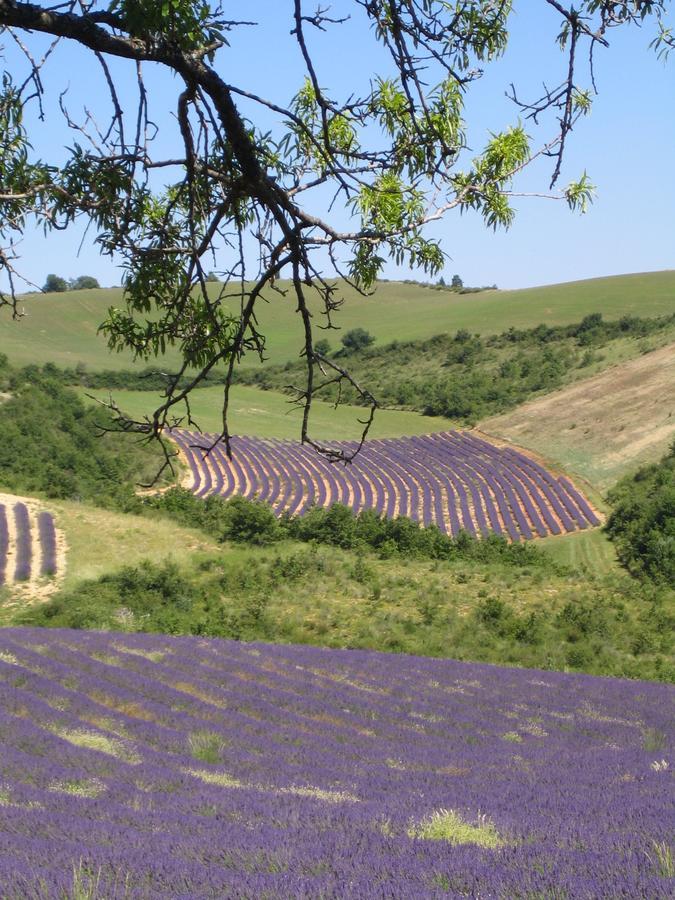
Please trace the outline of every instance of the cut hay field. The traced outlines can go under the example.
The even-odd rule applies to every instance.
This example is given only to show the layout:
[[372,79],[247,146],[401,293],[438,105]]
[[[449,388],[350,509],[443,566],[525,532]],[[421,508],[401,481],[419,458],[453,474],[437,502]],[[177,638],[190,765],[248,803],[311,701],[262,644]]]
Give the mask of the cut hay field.
[[[236,384],[231,391],[229,418],[231,433],[270,438],[300,439],[302,411],[290,401],[288,395]],[[364,418],[364,408],[341,405],[336,409],[329,403],[316,401],[313,405],[311,430],[314,437],[323,440],[343,440],[358,439],[362,429],[359,420]],[[370,436],[382,438],[421,434],[453,427],[454,423],[441,417],[430,418],[415,412],[392,410],[378,410]],[[222,387],[216,386],[194,390],[190,402],[193,417],[204,432],[219,432],[222,428]],[[159,395],[150,391],[115,390],[112,395],[121,409],[131,416],[141,417],[150,413],[161,401]],[[89,395],[105,401],[110,396],[108,391],[77,388],[84,399]],[[179,407],[176,414],[185,413]]]
[[670,344],[525,404],[507,413],[484,420],[480,425],[481,431],[533,450],[567,470],[582,476],[600,490],[606,490],[626,473],[636,470],[640,465],[659,460],[675,437],[675,344]]
[[373,898],[510,897],[547,898],[672,897],[674,874],[671,820],[672,686],[355,651],[251,644],[199,638],[5,628],[0,634],[0,739],[3,743],[0,794],[0,895],[11,900],[28,897],[203,898]]
[[[499,333],[511,327],[528,328],[543,322],[550,325],[576,323],[589,313],[600,312],[607,319],[616,319],[628,314],[643,317],[671,314],[675,306],[675,270],[602,278],[526,289],[461,295],[398,282],[381,282],[372,297],[362,297],[346,286],[345,303],[336,320],[344,332],[359,325],[372,333],[380,344],[398,340],[411,340],[464,329],[485,334]],[[118,288],[45,295],[28,295],[20,301],[26,315],[14,323],[5,310],[0,317],[0,345],[13,363],[24,364],[53,362],[60,366],[75,366],[80,362],[92,370],[136,368],[128,356],[111,355],[96,332],[109,307],[120,303],[121,292]],[[268,338],[268,355],[270,363],[281,363],[299,358],[300,332],[291,298],[276,297],[259,311],[262,329]],[[326,335],[335,346],[339,346],[339,331]],[[170,367],[175,361],[175,354],[168,353],[165,364]],[[245,364],[258,365],[257,360],[251,356]]]

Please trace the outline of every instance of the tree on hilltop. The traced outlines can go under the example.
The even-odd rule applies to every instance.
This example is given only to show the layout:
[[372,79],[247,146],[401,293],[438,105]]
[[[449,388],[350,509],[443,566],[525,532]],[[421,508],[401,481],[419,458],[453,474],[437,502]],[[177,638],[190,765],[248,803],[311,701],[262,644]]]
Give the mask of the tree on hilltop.
[[62,277],[52,273],[47,275],[45,282],[41,290],[46,293],[59,292],[64,292],[68,290],[69,286],[68,281]]
[[460,290],[463,286],[463,281],[459,275],[457,274],[452,276],[451,287],[456,290]]
[[101,287],[98,281],[95,277],[88,275],[82,275],[72,280],[69,286],[71,290],[80,290],[97,289]]
[[[388,258],[437,276],[445,263],[443,250],[425,226],[449,213],[476,210],[489,228],[508,227],[515,216],[511,203],[520,173],[542,156],[551,160],[550,195],[582,211],[591,198],[593,186],[585,173],[560,188],[565,148],[575,124],[590,108],[594,84],[589,62],[598,46],[607,46],[612,29],[651,18],[657,23],[656,49],[667,51],[673,40],[664,18],[669,0],[544,0],[551,11],[551,37],[564,53],[556,81],[538,98],[523,98],[511,87],[515,109],[525,120],[491,134],[481,153],[470,155],[464,135],[465,90],[506,49],[512,4],[483,0],[452,4],[438,0],[354,0],[339,7],[353,14],[386,61],[381,72],[366,71],[360,89],[327,91],[316,42],[326,30],[337,43],[346,20],[300,0],[288,4],[289,25],[305,74],[293,98],[257,95],[226,61],[231,40],[255,26],[244,19],[251,5],[227,3],[227,12],[202,0],[77,0],[48,4],[0,0],[0,29],[11,47],[0,91],[0,267],[10,288],[0,297],[18,315],[16,288],[19,240],[27,228],[65,229],[81,218],[88,221],[100,251],[124,267],[124,300],[101,325],[110,347],[147,361],[173,346],[181,351],[182,365],[167,376],[164,400],[148,419],[133,422],[118,414],[118,427],[161,439],[164,427],[183,420],[188,392],[218,365],[226,366],[222,436],[229,450],[228,407],[233,372],[245,353],[265,354],[265,340],[255,312],[286,276],[298,316],[307,376],[296,397],[304,407],[300,438],[333,457],[342,454],[313,440],[308,427],[312,399],[327,381],[350,382],[370,409],[362,433],[366,435],[377,403],[339,364],[315,354],[313,323],[329,327],[342,301],[340,277],[365,293],[375,284]],[[68,108],[68,94],[48,104],[46,91],[61,91],[58,57],[75,44],[90,53],[92,103],[83,114]],[[58,105],[74,135],[71,147],[47,147],[54,156],[39,156],[40,123]],[[170,72],[171,99],[144,76],[153,67]],[[134,109],[120,75],[125,65],[135,78],[138,101]],[[209,289],[209,269],[217,257],[222,276],[219,290]],[[173,113],[166,126],[156,112],[167,101]],[[172,129],[176,132],[155,142],[155,133]],[[227,18],[238,5],[244,18]]]

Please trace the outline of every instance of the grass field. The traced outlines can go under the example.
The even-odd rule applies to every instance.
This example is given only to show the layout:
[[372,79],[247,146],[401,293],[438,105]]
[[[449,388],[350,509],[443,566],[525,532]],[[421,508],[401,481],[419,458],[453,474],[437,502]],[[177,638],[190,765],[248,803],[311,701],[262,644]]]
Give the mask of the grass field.
[[[301,410],[289,402],[289,398],[282,394],[236,384],[232,391],[230,415],[230,428],[233,434],[295,439],[300,439]],[[311,434],[315,437],[324,440],[343,440],[356,439],[362,430],[359,421],[367,411],[360,407],[341,406],[336,409],[330,404],[317,402],[313,405]],[[422,434],[446,430],[456,427],[452,421],[439,417],[426,417],[414,412],[391,410],[378,410],[369,436],[379,438]],[[190,399],[193,418],[205,432],[221,431],[222,387],[211,387],[195,391]],[[128,391],[118,390],[112,394],[122,410],[136,418],[150,413],[161,400],[154,392]],[[78,389],[83,397],[90,394],[104,400],[109,396],[107,391]]]
[[[382,282],[373,296],[364,298],[348,287],[344,292],[345,303],[335,320],[344,332],[359,325],[374,334],[378,343],[422,338],[463,328],[485,334],[502,332],[509,327],[528,328],[543,322],[549,325],[575,323],[591,312],[601,312],[607,320],[627,315],[656,316],[674,312],[675,306],[675,271],[609,277],[513,291],[493,291],[462,295],[396,282]],[[109,307],[120,303],[121,291],[117,288],[46,295],[28,295],[20,303],[26,315],[13,322],[6,311],[0,316],[0,348],[16,364],[53,362],[61,366],[74,366],[81,363],[94,370],[105,368],[129,369],[135,366],[127,355],[111,355],[97,329]],[[259,308],[261,326],[268,339],[268,359],[275,364],[299,357],[301,333],[292,299],[275,296],[270,305]],[[335,348],[339,345],[340,332],[325,333]],[[170,352],[162,365],[171,366],[177,357]],[[257,359],[251,356],[245,364],[258,365]],[[144,360],[136,366],[149,365]]]
[[47,501],[44,505],[54,513],[58,527],[64,531],[67,545],[67,565],[64,582],[65,587],[71,587],[83,579],[97,578],[124,565],[134,565],[145,559],[157,562],[171,556],[178,564],[193,560],[196,552],[214,552],[217,544],[200,532],[182,528],[168,519],[133,516],[66,501]]
[[597,528],[592,530],[577,533],[546,538],[538,542],[537,546],[551,556],[557,563],[568,566],[576,571],[591,573],[599,576],[618,572],[620,568],[617,560],[614,546],[604,532]]
[[[182,527],[165,518],[128,515],[69,501],[45,500],[39,505],[53,513],[57,528],[64,534],[66,546],[66,573],[57,577],[59,588],[71,589],[84,580],[97,578],[117,570],[123,565],[136,565],[146,559],[157,563],[169,558],[182,566],[195,563],[200,554],[217,552],[218,544],[203,533]],[[42,601],[50,591],[43,591],[45,580],[21,586],[14,592],[11,588],[0,588],[0,625],[6,624],[13,615],[31,599]]]

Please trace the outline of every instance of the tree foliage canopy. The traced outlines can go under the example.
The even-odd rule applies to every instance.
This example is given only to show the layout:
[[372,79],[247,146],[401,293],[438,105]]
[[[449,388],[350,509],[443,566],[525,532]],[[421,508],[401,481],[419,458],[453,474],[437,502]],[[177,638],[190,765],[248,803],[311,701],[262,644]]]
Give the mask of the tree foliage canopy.
[[[243,354],[266,350],[255,311],[287,277],[299,316],[307,378],[297,395],[304,408],[301,438],[331,454],[311,439],[308,422],[312,399],[326,383],[351,382],[372,408],[364,426],[364,437],[377,403],[343,368],[317,351],[313,335],[316,324],[329,328],[341,303],[340,276],[367,292],[388,258],[438,275],[445,256],[425,226],[452,211],[476,210],[490,228],[507,227],[514,218],[511,200],[519,174],[539,157],[551,158],[550,194],[582,211],[592,196],[588,175],[558,188],[566,142],[577,120],[589,110],[594,87],[591,62],[596,48],[608,44],[611,29],[652,18],[657,27],[655,47],[665,53],[673,40],[664,18],[668,0],[544,0],[551,10],[551,38],[563,52],[559,81],[535,99],[524,99],[512,88],[518,122],[493,134],[474,157],[466,146],[464,117],[467,88],[507,48],[512,2],[488,0],[344,0],[339,9],[356,17],[387,59],[383,72],[370,72],[359,92],[343,98],[325,89],[313,40],[320,31],[338,32],[346,20],[301,0],[288,0],[289,23],[306,75],[286,102],[254,94],[226,65],[233,33],[256,24],[227,17],[238,4],[222,7],[200,0],[71,0],[55,5],[0,0],[0,31],[24,61],[5,68],[0,91],[0,264],[10,286],[0,301],[19,313],[15,290],[19,239],[28,226],[64,229],[80,218],[88,219],[100,251],[124,266],[124,303],[101,326],[111,348],[150,361],[172,345],[182,351],[182,367],[167,375],[164,402],[143,422],[118,419],[119,427],[156,437],[189,412],[189,390],[217,366],[226,366],[222,435],[229,447],[227,416],[231,377]],[[33,151],[47,81],[60,75],[52,65],[62,43],[86,47],[100,70],[109,105],[81,121],[60,102],[75,139],[65,155],[55,147],[53,160]],[[175,74],[173,108],[181,145],[167,157],[150,116],[145,72],[154,65]],[[135,72],[138,102],[134,109],[121,101],[115,75],[122,60]],[[27,105],[37,103],[38,124],[28,126]],[[334,212],[316,213],[323,208],[347,210],[348,226]],[[217,285],[208,277],[215,264],[219,267]],[[257,252],[246,251],[250,233]],[[270,114],[277,125],[266,131]]]

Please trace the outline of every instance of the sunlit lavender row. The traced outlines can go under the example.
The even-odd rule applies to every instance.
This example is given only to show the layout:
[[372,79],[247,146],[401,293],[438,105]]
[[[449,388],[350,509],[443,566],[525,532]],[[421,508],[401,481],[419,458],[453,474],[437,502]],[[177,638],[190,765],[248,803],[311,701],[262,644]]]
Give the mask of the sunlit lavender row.
[[9,629],[0,632],[0,887],[2,898],[86,896],[149,898],[413,898],[440,897],[523,898],[673,897],[673,688],[666,685],[355,651],[239,643],[194,637]]
[[[425,525],[436,524],[441,530],[454,536],[462,529],[478,536],[494,532],[515,541],[584,529],[600,523],[589,503],[567,478],[556,478],[536,461],[511,448],[498,447],[467,432],[451,432],[395,439],[369,441],[349,466],[333,465],[310,448],[294,441],[239,437],[232,439],[233,459],[228,459],[220,442],[206,456],[202,448],[211,447],[217,436],[175,430],[173,436],[185,454],[191,474],[191,489],[202,498],[214,493],[224,496],[241,495],[266,501],[279,514],[301,515],[313,505],[328,506],[339,501],[357,511],[371,508],[389,517],[407,516]],[[334,445],[353,450],[354,444],[344,442]]]
[[37,516],[34,530],[31,513],[25,503],[17,502],[11,508],[0,504],[0,586],[8,583],[28,581],[32,577],[57,574],[57,548],[56,533],[53,516],[49,512],[41,511]]

